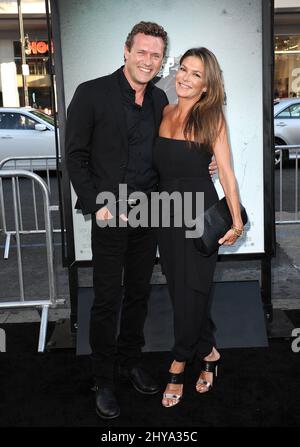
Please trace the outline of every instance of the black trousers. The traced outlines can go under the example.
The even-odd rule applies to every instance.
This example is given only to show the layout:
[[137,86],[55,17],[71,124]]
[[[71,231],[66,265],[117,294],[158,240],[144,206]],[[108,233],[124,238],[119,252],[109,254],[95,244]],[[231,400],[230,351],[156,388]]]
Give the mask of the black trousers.
[[[99,228],[93,215],[92,222],[93,285],[95,297],[91,311],[90,326],[90,339],[92,366],[95,379],[98,384],[113,384],[116,359],[122,366],[133,367],[141,361],[141,350],[144,345],[143,329],[147,311],[147,303],[150,293],[150,281],[156,256],[157,242],[157,234],[154,228],[113,228],[107,227]],[[122,277],[124,271],[124,294],[122,302]],[[117,334],[119,317],[120,315],[120,325],[119,334]]]
[[201,360],[210,353],[216,344],[214,335],[215,327],[210,314],[212,299],[210,292],[218,254],[215,253],[208,257],[204,257],[196,251],[192,239],[185,239],[184,228],[164,228],[159,230],[158,235],[159,248],[162,264],[166,278],[174,312],[174,345],[172,351],[174,359],[180,362],[186,361]]

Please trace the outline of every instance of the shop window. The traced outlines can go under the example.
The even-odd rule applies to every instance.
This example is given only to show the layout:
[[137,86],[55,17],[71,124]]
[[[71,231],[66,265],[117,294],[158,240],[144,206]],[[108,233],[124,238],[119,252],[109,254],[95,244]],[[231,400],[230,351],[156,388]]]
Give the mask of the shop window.
[[275,36],[275,61],[274,84],[274,98],[300,97],[300,35],[288,36],[281,36]]
[[[49,65],[48,50],[48,46],[46,41],[41,41],[39,42],[31,42],[31,49],[26,52],[26,62],[29,66],[29,71],[30,75],[39,76],[44,76],[49,74]],[[17,70],[17,74],[22,74],[22,64],[21,49],[21,45],[19,41],[14,41],[14,56]]]

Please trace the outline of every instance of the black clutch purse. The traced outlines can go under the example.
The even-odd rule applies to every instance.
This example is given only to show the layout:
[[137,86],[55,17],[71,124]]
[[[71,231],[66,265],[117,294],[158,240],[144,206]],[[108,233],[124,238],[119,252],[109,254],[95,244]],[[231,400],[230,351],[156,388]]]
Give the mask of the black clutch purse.
[[[230,211],[227,204],[226,198],[224,197],[209,208],[204,213],[204,230],[202,236],[198,238],[194,238],[194,243],[197,250],[206,256],[213,254],[220,246],[218,240],[232,227],[232,219]],[[242,220],[244,225],[248,222],[248,217],[245,208],[240,203]]]

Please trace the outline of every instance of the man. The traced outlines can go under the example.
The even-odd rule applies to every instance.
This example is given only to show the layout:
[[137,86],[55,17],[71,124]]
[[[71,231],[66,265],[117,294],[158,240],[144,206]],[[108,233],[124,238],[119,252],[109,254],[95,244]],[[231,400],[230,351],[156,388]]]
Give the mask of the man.
[[[150,288],[150,281],[156,255],[156,233],[154,228],[98,226],[97,222],[115,217],[104,203],[96,203],[99,192],[110,191],[118,198],[119,184],[127,184],[128,194],[140,191],[148,195],[157,188],[157,175],[152,166],[152,147],[159,128],[163,110],[168,102],[165,93],[150,82],[159,72],[167,47],[167,34],[161,26],[150,22],[140,22],[134,26],[127,38],[124,49],[125,65],[112,74],[81,84],[77,89],[69,107],[66,134],[66,159],[70,178],[78,197],[77,207],[85,214],[92,213],[92,234],[93,278],[95,297],[90,320],[90,339],[92,366],[96,384],[96,413],[104,419],[118,418],[120,411],[114,389],[115,364],[118,359],[118,372],[122,378],[130,381],[137,391],[150,395],[159,392],[160,388],[151,377],[141,366],[141,352],[144,341],[143,331]],[[121,306],[121,286],[124,269],[124,298]],[[116,340],[120,305],[121,309],[119,334]],[[136,203],[128,202],[128,211]]]

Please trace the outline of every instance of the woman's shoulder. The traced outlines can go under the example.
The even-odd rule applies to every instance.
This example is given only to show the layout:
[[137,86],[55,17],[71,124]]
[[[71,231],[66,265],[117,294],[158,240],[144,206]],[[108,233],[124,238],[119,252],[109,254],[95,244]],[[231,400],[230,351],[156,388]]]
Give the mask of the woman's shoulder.
[[172,113],[172,112],[176,106],[176,104],[168,104],[168,106],[167,104],[163,110],[163,117],[165,117],[171,113]]

